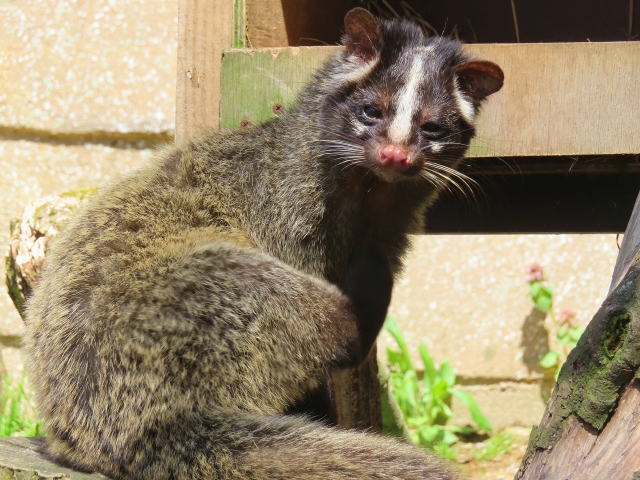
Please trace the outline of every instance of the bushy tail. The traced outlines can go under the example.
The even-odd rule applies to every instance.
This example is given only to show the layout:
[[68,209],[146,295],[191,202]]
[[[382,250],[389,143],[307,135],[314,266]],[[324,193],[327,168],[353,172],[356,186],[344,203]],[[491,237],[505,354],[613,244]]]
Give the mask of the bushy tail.
[[232,414],[184,422],[146,442],[146,448],[137,445],[138,457],[119,477],[129,479],[213,480],[294,480],[385,479],[453,480],[458,477],[440,459],[394,439],[373,434],[327,427],[301,417],[285,416],[268,417]]

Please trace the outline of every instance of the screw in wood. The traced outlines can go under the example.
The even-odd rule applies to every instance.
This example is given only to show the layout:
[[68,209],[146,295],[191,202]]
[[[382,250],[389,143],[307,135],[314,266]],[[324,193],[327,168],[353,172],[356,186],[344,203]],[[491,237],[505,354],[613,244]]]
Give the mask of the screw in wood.
[[243,119],[240,123],[240,126],[243,128],[245,128],[251,125],[251,121],[247,119]]
[[284,106],[280,103],[275,103],[273,106],[273,112],[277,115],[279,115],[283,113],[284,111]]

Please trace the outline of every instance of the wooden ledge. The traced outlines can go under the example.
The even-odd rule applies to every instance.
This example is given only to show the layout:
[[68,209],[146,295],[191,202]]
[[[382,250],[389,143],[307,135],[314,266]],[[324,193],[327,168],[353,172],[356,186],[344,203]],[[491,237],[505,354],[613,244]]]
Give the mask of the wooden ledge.
[[[637,132],[640,124],[640,98],[637,81],[640,76],[640,42],[594,43],[512,44],[468,44],[467,49],[475,56],[498,63],[505,72],[505,87],[489,99],[479,117],[478,132],[468,156],[478,157],[558,156],[640,154],[640,136]],[[224,53],[221,77],[221,126],[237,129],[243,120],[258,123],[274,117],[274,105],[279,102],[286,110],[310,76],[337,47],[289,47],[291,48],[229,50]]]
[[44,445],[45,439],[41,437],[6,437],[0,439],[0,479],[34,480],[47,479],[94,480],[104,480],[108,478],[99,474],[90,474],[78,472],[58,465],[47,459],[44,452]]

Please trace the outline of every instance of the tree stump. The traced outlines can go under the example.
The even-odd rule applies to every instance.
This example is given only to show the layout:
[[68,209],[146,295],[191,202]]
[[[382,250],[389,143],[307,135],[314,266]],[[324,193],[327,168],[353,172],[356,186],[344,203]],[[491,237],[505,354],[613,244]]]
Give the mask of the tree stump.
[[98,190],[95,188],[85,188],[68,191],[59,195],[50,196],[35,200],[26,207],[21,218],[10,222],[10,240],[5,262],[6,281],[10,297],[24,320],[24,308],[26,300],[37,283],[46,254],[46,248],[48,243],[72,217],[77,211],[85,199],[93,195]]
[[540,425],[532,430],[528,448],[516,478],[524,480],[563,480],[567,479],[594,480],[623,480],[640,478],[640,432],[635,418],[640,415],[640,195],[629,223],[614,272],[612,290],[592,320],[562,368]]

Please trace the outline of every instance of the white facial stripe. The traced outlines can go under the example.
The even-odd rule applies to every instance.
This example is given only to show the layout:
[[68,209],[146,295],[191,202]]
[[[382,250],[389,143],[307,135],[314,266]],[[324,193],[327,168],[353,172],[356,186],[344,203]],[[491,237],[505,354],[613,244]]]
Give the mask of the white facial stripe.
[[350,62],[346,63],[337,76],[340,81],[346,83],[353,83],[361,81],[368,76],[377,64],[379,60],[378,55],[374,59],[366,63],[358,65],[354,62]]
[[435,153],[439,153],[442,149],[443,148],[442,144],[438,143],[432,142],[430,146],[432,152]]
[[463,118],[469,123],[473,125],[475,117],[475,108],[472,103],[465,98],[459,89],[459,87],[456,79],[454,79],[454,89],[453,93],[460,112]]
[[413,60],[411,67],[404,85],[395,98],[397,107],[396,114],[392,121],[388,132],[390,140],[395,143],[402,143],[408,140],[411,130],[413,116],[418,106],[418,90],[420,82],[424,75],[423,66],[423,61],[421,55],[416,55]]
[[367,127],[364,125],[358,122],[354,125],[356,135],[363,135],[367,131]]

